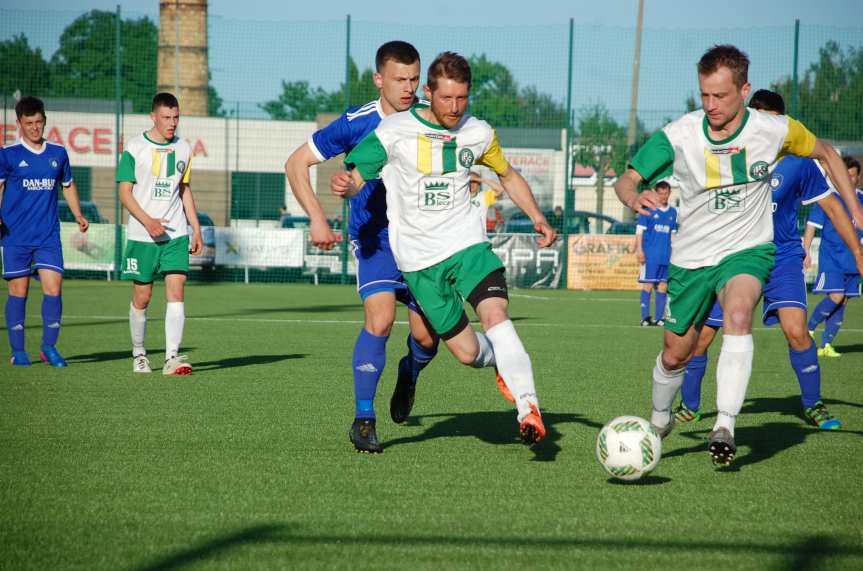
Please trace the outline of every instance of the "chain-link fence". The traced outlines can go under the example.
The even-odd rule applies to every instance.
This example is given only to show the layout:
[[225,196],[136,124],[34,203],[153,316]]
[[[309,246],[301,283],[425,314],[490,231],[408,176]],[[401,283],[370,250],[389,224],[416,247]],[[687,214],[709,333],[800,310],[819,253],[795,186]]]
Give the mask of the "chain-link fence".
[[[565,235],[555,250],[538,252],[530,236],[532,225],[505,196],[489,209],[487,225],[498,253],[506,260],[512,282],[519,286],[635,287],[634,223],[613,195],[612,183],[638,145],[665,122],[699,105],[695,62],[710,45],[733,42],[751,56],[750,80],[754,88],[774,88],[784,95],[790,112],[846,154],[863,155],[863,29],[788,24],[778,28],[643,30],[638,70],[637,105],[633,106],[635,28],[564,24],[541,26],[456,26],[394,25],[346,20],[329,22],[239,21],[211,16],[202,20],[162,12],[161,23],[139,14],[98,11],[86,12],[0,10],[0,98],[4,99],[0,144],[10,144],[17,136],[14,109],[16,95],[31,94],[44,98],[48,112],[47,138],[67,147],[87,217],[96,223],[86,237],[64,228],[64,246],[70,275],[113,277],[119,267],[124,214],[118,200],[115,170],[121,142],[150,128],[149,103],[157,89],[179,93],[183,113],[179,132],[194,148],[192,186],[205,228],[205,255],[194,259],[193,280],[353,282],[354,265],[345,240],[334,251],[319,251],[307,241],[308,220],[288,186],[283,164],[292,151],[349,106],[377,98],[372,79],[375,49],[385,41],[402,38],[417,46],[425,66],[442,50],[456,51],[470,58],[474,76],[470,110],[496,127],[507,158],[526,177],[550,221]],[[328,189],[329,177],[342,165],[340,156],[311,169],[312,184],[332,226],[344,235],[350,212]]]

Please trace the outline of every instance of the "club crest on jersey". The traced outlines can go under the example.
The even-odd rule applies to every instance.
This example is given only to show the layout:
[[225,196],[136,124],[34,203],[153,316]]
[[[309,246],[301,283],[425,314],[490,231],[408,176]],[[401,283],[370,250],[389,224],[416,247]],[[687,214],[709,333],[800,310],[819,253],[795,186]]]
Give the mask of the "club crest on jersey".
[[769,183],[771,189],[775,190],[780,187],[783,181],[783,175],[776,173],[771,176]]
[[186,167],[187,166],[185,162],[181,160],[182,161],[178,161],[176,167],[179,172],[182,173],[185,171]]
[[55,169],[58,168],[59,164],[56,159],[51,159],[50,162],[50,166]]
[[452,208],[454,203],[454,179],[451,177],[424,177],[419,181],[418,196],[418,206],[420,210],[429,211],[434,211],[447,210]]
[[739,212],[745,210],[745,195],[742,188],[738,188],[716,189],[711,191],[708,206],[708,210],[715,213],[734,212]]
[[468,148],[463,148],[459,153],[458,158],[460,164],[464,167],[469,169],[473,164],[475,158],[473,152]]
[[755,180],[762,180],[766,178],[769,173],[769,166],[767,162],[763,161],[757,161],[751,165],[749,171],[751,177]]

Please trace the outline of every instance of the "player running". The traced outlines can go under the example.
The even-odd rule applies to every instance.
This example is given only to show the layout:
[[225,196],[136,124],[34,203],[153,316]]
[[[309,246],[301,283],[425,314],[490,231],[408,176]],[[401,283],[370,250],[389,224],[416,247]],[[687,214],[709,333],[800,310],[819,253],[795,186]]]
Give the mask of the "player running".
[[[856,239],[853,244],[846,240],[847,236],[827,210],[816,206],[810,213],[804,237],[804,248],[806,252],[806,268],[810,266],[809,251],[816,227],[821,229],[822,235],[819,250],[818,275],[812,293],[826,294],[824,299],[818,304],[810,317],[807,326],[811,337],[815,340],[815,330],[822,321],[826,321],[818,351],[818,356],[827,357],[838,357],[842,355],[833,348],[832,343],[841,327],[846,305],[851,298],[861,297],[860,277],[863,273],[859,259],[859,244]],[[860,163],[854,157],[845,157],[844,161],[854,186],[859,185]],[[863,191],[856,188],[856,201],[863,203]],[[825,213],[830,218],[825,220]]]
[[60,238],[60,225],[58,213],[58,186],[63,186],[63,193],[81,232],[86,232],[89,225],[81,212],[79,198],[66,149],[43,138],[46,116],[43,101],[27,95],[17,102],[15,108],[21,139],[0,151],[0,237],[3,277],[7,281],[9,293],[5,306],[5,321],[12,353],[11,364],[18,366],[30,366],[31,362],[25,347],[25,312],[31,274],[37,274],[43,294],[42,309],[43,332],[39,358],[54,367],[66,367],[67,363],[56,348],[61,326],[62,307],[61,290],[64,267]]
[[[677,230],[677,209],[668,205],[671,189],[670,184],[663,180],[653,185],[661,207],[650,210],[648,214],[640,214],[637,221],[635,242],[638,262],[642,265],[638,280],[642,284],[641,299],[641,326],[662,326],[667,297],[668,266],[671,253],[671,234]],[[656,321],[652,320],[650,314],[650,304],[651,292],[655,287],[656,291],[655,313]]]
[[[855,195],[839,155],[794,119],[749,109],[744,104],[752,86],[747,81],[749,58],[734,46],[720,45],[709,49],[697,64],[703,109],[689,113],[658,130],[640,150],[614,186],[619,199],[626,205],[643,214],[660,203],[652,189],[638,194],[638,184],[674,175],[682,184],[679,228],[669,267],[669,304],[666,312],[664,345],[653,370],[652,410],[651,421],[665,437],[675,425],[671,409],[703,324],[718,297],[723,310],[725,333],[717,370],[717,420],[707,439],[714,464],[728,465],[737,453],[734,437],[735,420],[742,407],[751,372],[754,347],[751,332],[753,309],[761,296],[762,286],[774,266],[773,227],[769,179],[771,166],[785,154],[820,159],[842,195],[850,199]],[[863,226],[863,209],[856,200],[852,212],[857,225]]]
[[[535,391],[531,362],[507,314],[508,297],[502,262],[492,251],[480,219],[470,204],[470,169],[475,163],[494,169],[510,199],[528,215],[541,236],[539,245],[546,248],[557,238],[538,206],[525,179],[505,160],[494,130],[486,123],[465,113],[470,95],[471,69],[466,59],[456,53],[443,52],[429,66],[424,92],[431,105],[415,105],[408,111],[389,116],[347,156],[346,165],[357,167],[350,174],[340,173],[333,178],[333,191],[351,196],[369,180],[382,178],[386,187],[390,245],[400,270],[432,326],[460,362],[475,367],[496,367],[515,400],[522,441],[531,445],[546,436]],[[465,299],[475,308],[486,334],[474,332],[464,311]]]
[[[787,340],[790,362],[799,382],[804,416],[813,425],[826,430],[841,428],[841,422],[830,414],[821,399],[821,374],[815,344],[806,331],[806,314],[807,292],[803,274],[805,256],[797,227],[798,208],[802,204],[813,204],[833,221],[836,230],[852,250],[857,267],[863,267],[863,253],[857,240],[855,231],[840,201],[832,191],[813,160],[787,155],[781,159],[770,176],[769,183],[772,190],[775,255],[775,265],[765,286],[762,319],[765,326],[772,326],[778,322]],[[701,384],[707,364],[707,351],[723,321],[722,307],[717,301],[700,333],[693,358],[687,365],[681,390],[682,401],[675,413],[675,422],[682,423],[699,420]],[[780,94],[760,89],[750,98],[749,107],[776,115],[785,114],[785,104]]]
[[[413,406],[417,379],[421,370],[430,362],[437,352],[438,338],[429,330],[397,267],[390,248],[386,207],[386,192],[381,181],[375,180],[366,185],[351,200],[349,231],[353,252],[357,262],[358,291],[363,302],[365,322],[355,343],[352,362],[355,397],[355,417],[348,436],[358,452],[379,453],[384,451],[377,438],[374,400],[378,383],[386,364],[386,345],[396,316],[396,300],[404,303],[409,309],[410,332],[407,338],[408,353],[399,361],[397,382],[390,404],[390,413],[394,422],[401,423],[406,420]],[[414,101],[420,73],[419,53],[411,44],[401,41],[392,41],[381,45],[377,52],[374,79],[380,98],[358,107],[352,107],[326,127],[314,133],[309,141],[295,150],[286,162],[285,168],[292,191],[310,218],[310,239],[315,246],[328,250],[338,241],[328,224],[322,208],[311,186],[309,168],[326,160],[350,151],[388,115],[410,108]]]
[[[152,297],[153,283],[158,273],[164,276],[166,297],[165,334],[166,343],[165,362],[162,371],[163,375],[189,375],[193,370],[185,355],[178,355],[184,328],[184,288],[189,266],[189,254],[198,255],[202,248],[201,230],[190,185],[191,167],[191,146],[175,135],[180,115],[177,98],[168,92],[154,95],[150,116],[154,127],[126,142],[117,172],[121,202],[129,212],[126,244],[121,279],[133,281],[133,292],[129,315],[133,360],[133,373],[150,373],[151,369],[144,345],[146,330],[146,311]],[[186,225],[192,228],[191,246]]]

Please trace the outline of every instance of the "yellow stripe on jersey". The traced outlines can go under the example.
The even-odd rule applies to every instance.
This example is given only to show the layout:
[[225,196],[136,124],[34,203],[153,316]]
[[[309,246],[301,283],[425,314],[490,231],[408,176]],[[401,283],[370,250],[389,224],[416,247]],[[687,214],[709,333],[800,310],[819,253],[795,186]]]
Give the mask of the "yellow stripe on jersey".
[[191,166],[192,162],[192,158],[190,157],[187,166],[186,164],[186,169],[181,180],[182,185],[183,184],[189,184],[190,180]]
[[479,164],[484,165],[490,168],[500,175],[504,174],[508,170],[510,166],[503,154],[495,131],[493,131],[492,139],[489,145],[477,162]]
[[814,150],[816,142],[816,137],[800,122],[788,116],[788,132],[780,152],[780,156],[789,154],[804,157],[809,157]]
[[483,192],[483,202],[485,206],[490,206],[494,205],[497,201],[497,197],[496,193],[492,190],[488,190]]
[[706,164],[705,170],[706,174],[705,188],[714,188],[719,187],[721,183],[720,166],[720,156],[711,152],[711,149],[705,147],[704,153]]
[[161,172],[161,163],[162,153],[159,151],[154,149],[151,150],[152,156],[151,167],[151,171],[152,175],[156,177],[160,176]]
[[423,134],[418,134],[417,137],[418,150],[417,159],[417,169],[425,175],[432,175],[432,140]]

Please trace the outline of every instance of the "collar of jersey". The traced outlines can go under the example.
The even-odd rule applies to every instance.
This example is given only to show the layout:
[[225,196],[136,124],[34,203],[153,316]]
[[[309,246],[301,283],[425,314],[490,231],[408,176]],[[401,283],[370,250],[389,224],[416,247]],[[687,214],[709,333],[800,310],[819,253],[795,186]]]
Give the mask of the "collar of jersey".
[[725,139],[717,140],[712,139],[709,134],[709,126],[706,112],[703,118],[703,128],[704,134],[708,141],[710,143],[714,145],[723,145],[729,143],[737,137],[742,131],[746,125],[750,114],[747,107],[740,125],[735,132]]
[[149,138],[146,131],[143,134],[144,138],[149,142],[154,145],[161,146],[163,147],[166,146],[173,144],[177,141],[177,137],[175,135],[171,140],[164,143],[159,143]]
[[411,107],[410,111],[415,118],[424,125],[431,128],[438,130],[448,130],[447,128],[441,125],[437,125],[432,123],[428,121],[423,118],[418,114],[417,109],[423,108],[427,108],[428,105],[416,104]]
[[26,143],[23,138],[19,138],[18,142],[23,148],[32,153],[36,155],[41,155],[47,148],[47,140],[43,138],[41,147],[39,150],[35,150]]

